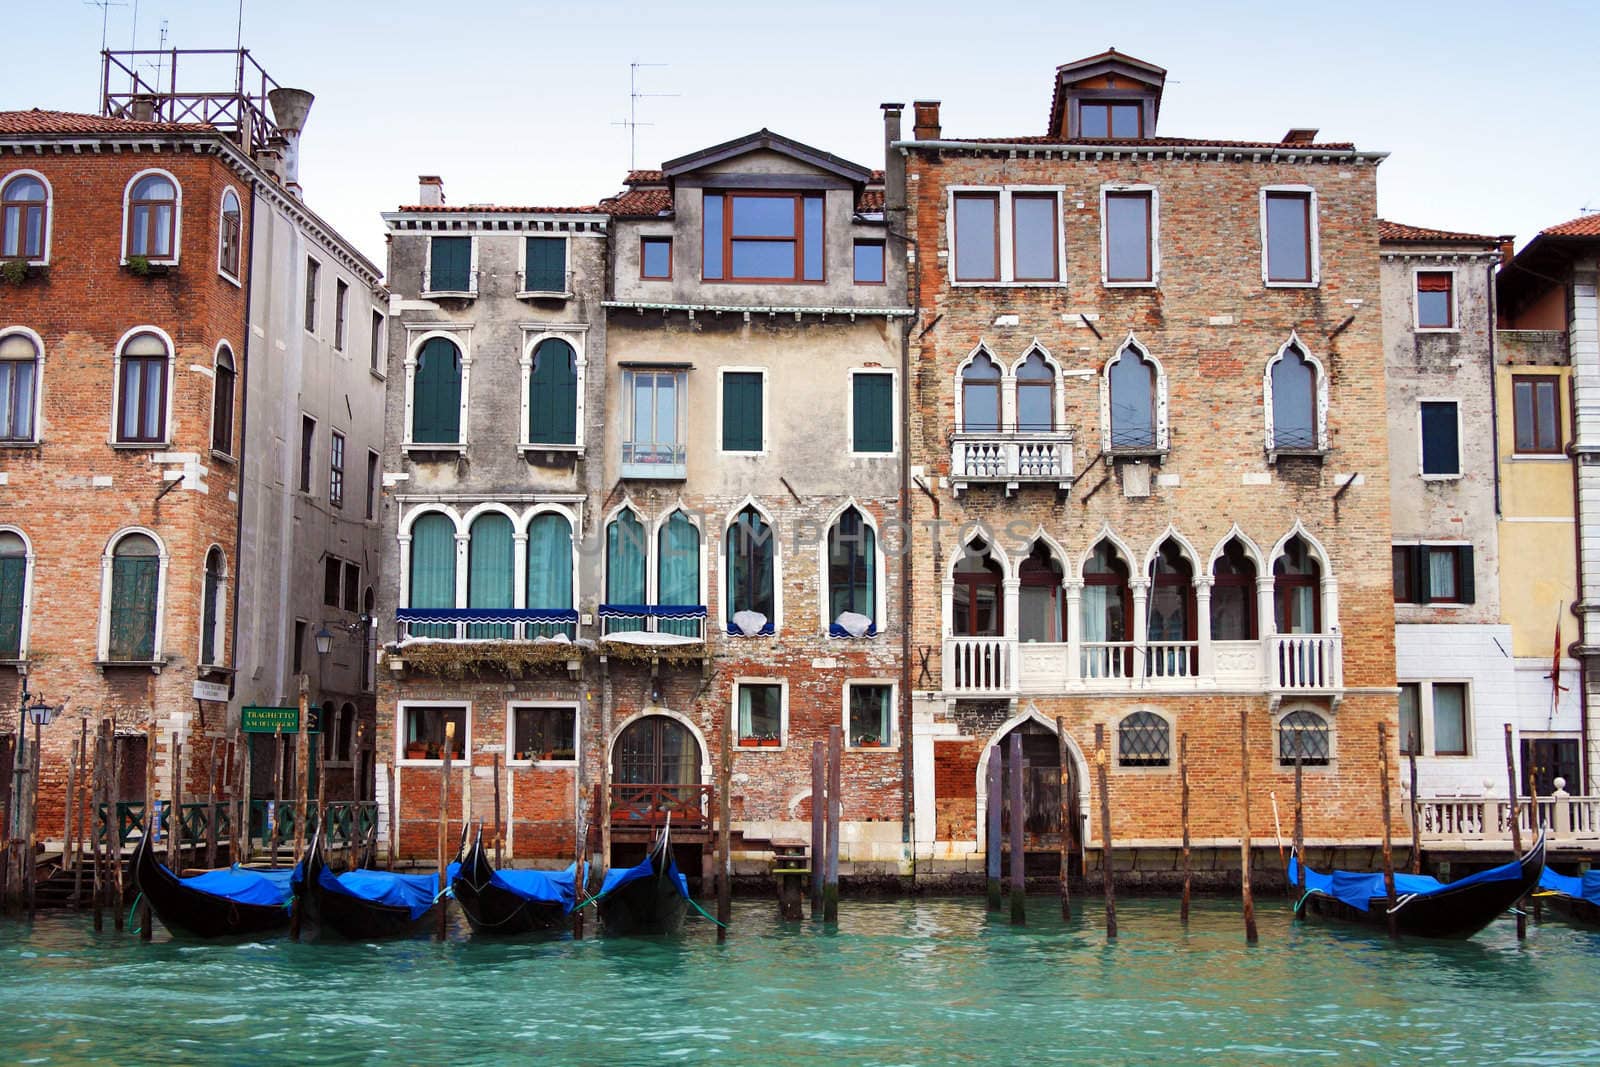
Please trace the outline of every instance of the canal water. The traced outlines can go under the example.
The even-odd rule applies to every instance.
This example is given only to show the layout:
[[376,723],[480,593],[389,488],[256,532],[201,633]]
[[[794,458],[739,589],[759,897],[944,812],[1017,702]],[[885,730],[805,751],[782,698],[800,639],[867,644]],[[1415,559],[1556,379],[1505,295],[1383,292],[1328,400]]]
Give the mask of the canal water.
[[842,902],[839,928],[779,924],[770,902],[737,901],[728,943],[718,946],[710,922],[693,917],[680,940],[471,941],[462,928],[446,943],[292,944],[282,940],[225,945],[172,941],[159,926],[153,943],[93,930],[85,916],[45,914],[32,924],[0,922],[0,1062],[47,1064],[621,1064],[884,1065],[1075,1063],[1579,1064],[1600,1062],[1600,934],[1546,921],[1519,946],[1511,921],[1500,921],[1468,943],[1394,945],[1361,930],[1293,923],[1284,901],[1261,902],[1259,946],[1246,948],[1236,901],[1199,901],[1187,930],[1178,923],[1176,900],[1134,899],[1119,903],[1121,938],[1108,946],[1095,902],[1064,924],[1052,897],[1030,900],[1030,926],[1015,929],[970,899]]

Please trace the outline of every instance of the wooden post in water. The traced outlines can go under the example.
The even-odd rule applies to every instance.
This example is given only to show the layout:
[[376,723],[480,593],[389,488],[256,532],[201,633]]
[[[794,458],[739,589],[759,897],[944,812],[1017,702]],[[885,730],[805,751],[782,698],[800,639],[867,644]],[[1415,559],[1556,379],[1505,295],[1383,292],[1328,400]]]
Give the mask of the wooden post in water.
[[1416,757],[1417,741],[1416,736],[1413,731],[1408,737],[1408,754],[1410,789],[1411,863],[1410,868],[1413,874],[1421,874],[1420,821],[1420,805],[1417,793],[1418,785],[1418,777]]
[[91,813],[91,850],[95,859],[91,892],[94,928],[97,932],[103,929],[103,910],[105,902],[105,888],[106,868],[104,856],[104,842],[111,831],[107,819],[102,818],[104,794],[103,781],[106,743],[104,721],[96,726],[94,758],[88,797]]
[[1380,721],[1377,725],[1378,736],[1381,800],[1381,810],[1383,822],[1383,869],[1386,898],[1388,930],[1391,938],[1398,939],[1397,917],[1395,913],[1396,901],[1392,847],[1390,776],[1387,723]]
[[215,869],[217,860],[217,824],[219,809],[219,799],[220,777],[218,765],[218,747],[226,742],[214,738],[211,745],[211,759],[208,768],[208,803],[206,843],[206,865],[208,869]]
[[108,725],[108,775],[106,781],[106,793],[107,809],[113,820],[114,829],[109,840],[113,849],[112,878],[112,889],[114,894],[113,919],[114,930],[121,933],[126,925],[123,906],[126,901],[124,885],[124,869],[120,831],[120,819],[115,816],[118,784],[120,780],[120,768],[116,743],[116,715],[114,711]]
[[76,739],[73,739],[69,762],[69,776],[68,787],[65,798],[65,819],[62,862],[64,871],[75,869],[73,859],[73,847],[74,809],[78,782],[80,757]]
[[387,843],[386,869],[393,870],[396,864],[399,829],[396,782],[393,762],[388,762],[385,766],[389,827]]
[[232,775],[230,784],[231,788],[230,816],[231,840],[229,854],[231,863],[245,863],[249,857],[245,855],[249,838],[248,821],[249,814],[245,788],[247,753],[241,730],[236,730],[230,745]]
[[303,858],[309,801],[309,740],[308,677],[302,673],[299,678],[297,709],[297,725],[295,741],[295,777],[297,789],[297,801],[294,816],[294,863],[299,864]]
[[[351,869],[358,869],[367,865],[363,855],[366,844],[365,836],[361,830],[361,816],[364,797],[362,769],[364,752],[364,723],[356,723],[354,749],[352,753],[351,834]],[[496,760],[497,773],[496,778],[497,814],[496,827],[498,834],[498,754]]]
[[1180,910],[1180,922],[1186,926],[1189,920],[1192,876],[1191,867],[1190,815],[1190,790],[1188,776],[1186,732],[1180,732],[1179,744],[1180,798],[1180,815],[1182,839],[1181,855],[1183,883]]
[[269,869],[276,869],[278,845],[280,838],[280,828],[283,815],[283,765],[284,745],[281,725],[274,727],[274,763],[272,773],[272,813],[270,830],[267,835]]
[[811,900],[811,914],[814,919],[821,915],[822,909],[826,840],[825,829],[826,807],[825,744],[820,740],[813,740],[811,755],[811,838],[809,855]]
[[731,859],[731,799],[732,715],[725,709],[722,719],[717,802],[714,807],[719,817],[717,829],[717,847],[719,866],[717,882],[717,943],[726,942],[728,924],[731,917],[731,880],[733,867]]
[[[1512,723],[1505,723],[1504,730],[1505,754],[1509,788],[1508,816],[1515,856],[1520,859],[1522,852],[1519,809],[1520,802],[1517,778]],[[1518,907],[1516,920],[1518,940],[1523,940],[1526,936],[1526,913]]]
[[182,865],[182,849],[183,746],[178,732],[171,734],[173,759],[169,822],[169,836],[168,840],[169,868],[181,877]]
[[439,902],[437,936],[441,941],[447,937],[447,910],[443,896],[447,883],[449,806],[450,784],[455,726],[454,720],[445,723],[445,738],[441,779],[441,795],[439,811],[437,851],[438,855],[438,891],[441,898]]
[[1254,908],[1253,893],[1251,881],[1251,853],[1252,849],[1250,815],[1248,724],[1248,713],[1246,709],[1240,709],[1241,737],[1241,886],[1243,913],[1247,943],[1254,944],[1259,940]]
[[989,748],[985,780],[986,796],[986,846],[985,850],[987,905],[988,911],[999,912],[1002,906],[1001,888],[1003,788],[1003,753],[998,743]]
[[[496,868],[503,866],[502,843],[501,770],[500,753],[494,753],[493,758],[494,791],[493,796],[493,841]],[[581,803],[575,800],[575,830],[582,826]],[[581,871],[581,846],[579,852],[580,857],[579,866],[575,868],[575,880]]]
[[824,921],[836,923],[838,915],[839,879],[839,838],[842,803],[842,727],[838,724],[830,726],[828,739],[826,861],[823,908]]
[[1010,737],[1010,780],[1009,785],[1011,817],[1010,834],[1010,908],[1012,925],[1026,925],[1025,889],[1026,885],[1024,828],[1026,814],[1024,809],[1022,735],[1020,731],[1013,731]]
[[1101,863],[1107,939],[1114,940],[1117,936],[1117,921],[1115,903],[1113,868],[1113,848],[1108,779],[1108,756],[1105,737],[1105,725],[1098,722],[1095,727],[1095,762],[1100,811],[1102,857]]
[[[330,854],[333,844],[331,839],[332,833],[331,821],[327,818],[326,786],[328,751],[326,750],[318,761],[317,790],[316,797],[316,828],[322,835],[325,856]],[[308,752],[310,743],[308,738]]]
[[1062,916],[1064,920],[1071,918],[1071,906],[1069,877],[1070,859],[1070,849],[1073,829],[1070,818],[1069,790],[1070,786],[1069,754],[1063,717],[1057,715],[1056,722],[1058,741],[1058,818],[1061,836],[1060,851],[1059,890]]
[[[152,722],[146,725],[146,758],[144,792],[144,834],[152,839],[150,845],[154,846],[156,799],[156,754],[158,738],[156,724]],[[139,915],[141,940],[149,941],[152,937],[153,917],[148,898],[141,903]]]
[[[1528,793],[1530,800],[1530,821],[1531,831],[1537,836],[1540,827],[1539,800],[1536,771],[1531,764],[1526,767]],[[1542,925],[1543,919],[1542,897],[1536,893],[1530,893],[1525,899],[1531,906],[1534,921],[1536,925]]]
[[92,814],[93,809],[90,770],[90,752],[88,744],[88,714],[86,711],[80,720],[80,735],[78,747],[80,765],[79,792],[76,810],[77,820],[75,835],[77,840],[74,876],[74,893],[75,909],[82,910],[82,870],[84,862],[84,850],[88,833],[92,833],[94,824]]
[[1293,847],[1296,864],[1296,883],[1297,902],[1304,897],[1306,881],[1304,847],[1303,780],[1303,754],[1297,744],[1295,755],[1295,793],[1293,835]]

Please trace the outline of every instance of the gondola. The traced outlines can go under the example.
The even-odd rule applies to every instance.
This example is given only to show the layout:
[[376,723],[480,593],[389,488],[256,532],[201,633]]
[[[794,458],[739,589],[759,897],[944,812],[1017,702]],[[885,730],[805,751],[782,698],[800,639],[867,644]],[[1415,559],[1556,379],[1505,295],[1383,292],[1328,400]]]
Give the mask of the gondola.
[[1562,875],[1547,868],[1541,874],[1537,896],[1541,902],[1569,921],[1582,926],[1600,928],[1600,871],[1589,871],[1579,876]]
[[668,846],[667,834],[662,834],[642,862],[631,868],[608,871],[596,901],[605,932],[609,935],[627,936],[673,934],[681,929],[689,904],[687,880],[677,869]]
[[481,827],[464,857],[449,866],[447,874],[451,892],[466,916],[475,936],[513,936],[563,930],[576,903],[575,864],[560,872],[510,869],[496,870],[483,846]]
[[[1520,859],[1446,884],[1426,875],[1394,874],[1396,897],[1394,912],[1397,933],[1409,937],[1465,939],[1473,936],[1529,893],[1538,883],[1544,869],[1546,845],[1544,833]],[[1305,868],[1306,891],[1294,909],[1297,917],[1313,916],[1388,928],[1388,906],[1383,873],[1345,872],[1321,873]],[[1291,860],[1288,876],[1291,885],[1298,885],[1299,865],[1297,856]]]
[[329,930],[350,940],[372,940],[412,935],[429,929],[443,903],[436,899],[437,874],[403,875],[388,871],[358,869],[335,876],[326,866],[320,830],[314,834],[305,859],[303,877],[297,867],[294,885],[296,905],[300,910],[300,932],[305,937],[308,927],[314,935]]
[[135,888],[149,902],[152,912],[171,932],[209,938],[279,933],[290,924],[290,871],[263,871],[236,867],[211,871],[192,877],[181,877],[160,862],[150,835],[146,834],[135,849],[132,865]]

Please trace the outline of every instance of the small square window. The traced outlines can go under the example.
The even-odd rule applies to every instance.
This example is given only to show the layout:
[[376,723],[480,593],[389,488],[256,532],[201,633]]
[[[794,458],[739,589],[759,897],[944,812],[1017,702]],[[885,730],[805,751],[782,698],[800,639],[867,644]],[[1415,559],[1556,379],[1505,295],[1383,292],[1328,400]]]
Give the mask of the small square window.
[[782,739],[782,686],[774,683],[739,683],[737,687],[738,743],[741,747],[779,747]]
[[885,284],[885,245],[883,241],[869,240],[860,240],[855,242],[853,247],[854,261],[854,279],[857,284]]
[[573,707],[555,706],[523,706],[514,708],[513,759],[527,761],[572,760],[576,759],[576,711]]
[[1564,448],[1560,407],[1560,381],[1555,375],[1539,376],[1514,376],[1513,381],[1513,415],[1515,440],[1514,449],[1516,453],[1560,455]]
[[641,278],[652,280],[670,280],[672,276],[672,239],[668,237],[642,237],[640,250]]
[[452,760],[461,760],[466,750],[467,709],[463,706],[408,706],[402,710],[405,742],[404,759],[443,759],[446,738],[446,724],[454,722],[455,730],[451,746]]
[[1416,274],[1417,325],[1419,329],[1450,329],[1455,327],[1454,314],[1453,273],[1448,271],[1423,271]]
[[850,747],[869,748],[887,747],[893,743],[892,686],[884,684],[851,683],[847,688],[848,700],[848,724],[847,742]]
[[1422,472],[1423,476],[1460,476],[1458,407],[1456,401],[1422,401],[1420,405]]

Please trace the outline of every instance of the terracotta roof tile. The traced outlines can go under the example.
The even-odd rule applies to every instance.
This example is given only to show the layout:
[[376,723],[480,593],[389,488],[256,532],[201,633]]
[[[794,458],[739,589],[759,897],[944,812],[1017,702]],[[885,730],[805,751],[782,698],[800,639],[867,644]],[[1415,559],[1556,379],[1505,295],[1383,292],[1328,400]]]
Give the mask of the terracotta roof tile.
[[1378,224],[1380,241],[1395,241],[1436,242],[1447,243],[1451,242],[1498,245],[1503,238],[1494,236],[1459,232],[1410,225],[1379,219]]
[[985,144],[1021,144],[1085,146],[1115,148],[1177,148],[1210,147],[1247,150],[1276,150],[1291,151],[1297,154],[1312,154],[1325,151],[1354,151],[1356,146],[1350,142],[1305,143],[1273,142],[1256,142],[1170,137],[1157,137],[1134,139],[1098,139],[1080,138],[1067,141],[1052,135],[1028,135],[1008,137],[956,137],[944,135],[941,140]]
[[477,205],[402,205],[396,210],[406,213],[471,214],[603,214],[603,207],[591,205],[583,206],[535,206]]
[[882,188],[865,190],[858,200],[856,207],[857,211],[870,212],[879,212],[884,210],[885,204],[885,193]]
[[664,171],[657,169],[640,169],[636,170],[630,170],[624,180],[624,184],[632,186],[644,184],[658,184],[664,182]]
[[616,217],[629,218],[643,218],[654,217],[673,210],[672,192],[664,187],[628,189],[614,197],[602,200],[598,208]]
[[97,135],[131,133],[189,133],[212,132],[216,128],[206,123],[149,122],[81,113],[34,109],[25,111],[0,111],[0,135],[19,134]]
[[1564,237],[1600,237],[1600,213],[1579,216],[1571,220],[1549,227],[1541,231],[1541,236]]

